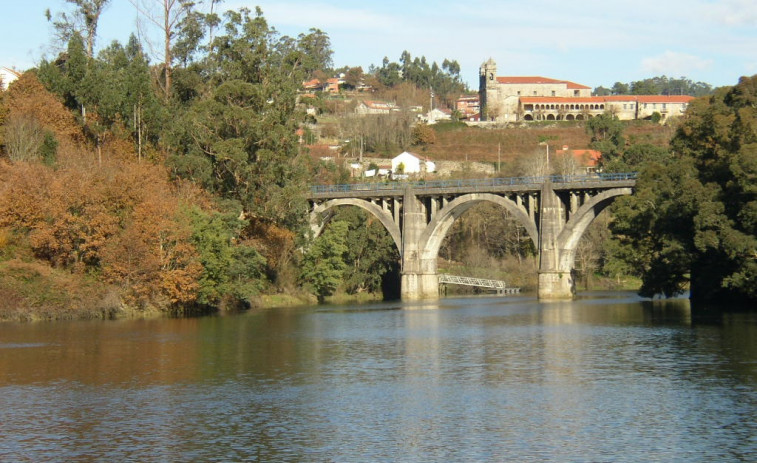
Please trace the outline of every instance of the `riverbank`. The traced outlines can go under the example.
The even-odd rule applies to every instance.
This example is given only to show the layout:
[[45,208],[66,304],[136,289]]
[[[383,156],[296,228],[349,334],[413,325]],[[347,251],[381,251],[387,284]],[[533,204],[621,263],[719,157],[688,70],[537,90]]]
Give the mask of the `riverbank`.
[[[132,308],[122,300],[117,289],[97,281],[93,278],[56,269],[35,261],[28,262],[18,259],[0,262],[0,321],[20,322],[107,319],[129,319],[169,317],[217,313],[222,310],[215,308],[185,308],[181,310],[157,307]],[[257,310],[312,305],[317,303],[316,297],[306,293],[292,294],[277,293],[256,295],[250,302],[250,310]],[[342,293],[327,298],[327,302],[337,304],[365,302],[381,300],[381,294],[360,293],[353,295]]]

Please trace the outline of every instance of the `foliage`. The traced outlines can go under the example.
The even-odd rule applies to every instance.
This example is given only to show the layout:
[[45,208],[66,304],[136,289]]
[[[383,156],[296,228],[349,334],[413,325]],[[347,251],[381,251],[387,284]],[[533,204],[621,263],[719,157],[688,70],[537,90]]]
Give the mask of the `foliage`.
[[201,181],[205,187],[222,196],[239,201],[249,215],[293,227],[303,224],[302,192],[306,174],[297,143],[296,128],[305,115],[296,111],[296,91],[302,81],[301,53],[288,38],[279,38],[267,24],[260,11],[253,17],[243,9],[239,12],[226,12],[225,34],[215,37],[209,52],[198,69],[210,71],[202,84],[201,97],[190,104],[181,121],[173,127],[173,150],[178,153],[168,161],[177,175]]
[[408,51],[403,51],[399,63],[391,62],[386,56],[383,60],[381,67],[371,66],[369,72],[375,75],[379,83],[387,87],[393,87],[403,82],[409,82],[420,88],[431,89],[447,107],[454,107],[454,99],[466,90],[465,86],[460,77],[460,65],[454,60],[445,59],[440,67],[436,62],[429,64],[425,57],[413,58]]
[[412,145],[428,145],[436,143],[436,134],[435,130],[431,127],[425,124],[416,124],[412,130]]
[[610,161],[619,156],[625,145],[625,139],[623,135],[624,129],[624,124],[614,115],[606,113],[590,119],[586,123],[586,130],[591,136],[590,147],[601,152],[602,156],[600,162],[603,164]]
[[51,132],[58,143],[67,144],[76,144],[82,140],[81,128],[71,114],[55,96],[46,90],[33,71],[29,71],[24,73],[4,95],[7,114],[7,121],[12,118],[24,118],[36,122],[44,132]]
[[83,34],[87,39],[87,53],[89,57],[94,56],[94,45],[100,16],[110,0],[64,0],[68,3],[76,7],[71,17],[64,12],[58,13],[54,21],[49,8],[46,12],[47,21],[52,22],[60,43],[66,43],[74,34]]
[[668,77],[664,75],[627,83],[617,82],[609,89],[600,86],[593,91],[596,96],[617,95],[687,95],[698,97],[711,94],[713,90],[711,85],[703,82],[694,82],[684,76],[677,79]]
[[382,224],[372,215],[358,208],[340,208],[332,220],[345,222],[349,225],[345,238],[347,249],[344,255],[344,260],[349,271],[342,285],[348,294],[353,294],[361,292],[380,293],[382,289],[382,280],[385,274],[398,265],[399,261],[399,252],[393,240]]
[[199,284],[197,302],[201,304],[218,307],[226,303],[240,301],[249,302],[250,298],[260,292],[264,278],[263,270],[265,260],[254,247],[238,242],[243,223],[234,213],[223,214],[219,212],[205,211],[196,206],[192,206],[183,211],[190,221],[192,232],[191,240],[197,250],[202,268]]
[[300,277],[302,282],[311,288],[313,293],[317,296],[319,302],[323,302],[327,296],[332,295],[341,283],[345,271],[348,267],[344,260],[344,255],[348,250],[346,240],[349,224],[344,221],[333,221],[326,229],[323,234],[313,241],[303,258]]
[[642,294],[662,293],[668,295],[676,294],[690,284],[692,301],[703,302],[755,301],[757,294],[757,185],[757,77],[744,78],[734,87],[719,89],[713,96],[693,101],[685,118],[671,142],[675,155],[655,161],[644,155],[638,156],[641,163],[641,172],[635,196],[618,200],[615,209],[617,219],[612,228],[626,247],[625,258],[641,273],[643,280]]
[[26,238],[33,255],[55,267],[79,274],[101,275],[103,281],[119,285],[127,299],[136,305],[161,304],[186,304],[194,301],[201,269],[190,236],[191,230],[178,219],[178,199],[172,192],[161,169],[151,166],[113,164],[83,168],[79,165],[70,167],[62,166],[55,170],[40,164],[19,163],[5,166],[0,171],[3,186],[0,190],[0,227],[9,227]]

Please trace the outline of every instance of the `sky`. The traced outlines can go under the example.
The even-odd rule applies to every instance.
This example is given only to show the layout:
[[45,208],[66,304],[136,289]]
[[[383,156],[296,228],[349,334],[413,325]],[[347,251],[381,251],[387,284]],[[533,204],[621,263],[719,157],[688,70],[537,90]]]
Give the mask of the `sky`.
[[[225,0],[219,5],[222,10],[260,7],[269,25],[285,35],[296,36],[316,27],[326,33],[331,41],[335,66],[362,66],[366,72],[371,65],[380,66],[383,58],[398,62],[403,51],[439,64],[445,59],[457,60],[461,67],[461,77],[472,90],[477,90],[479,66],[490,58],[496,60],[498,76],[540,76],[575,82],[594,88],[664,75],[673,78],[683,77],[717,87],[737,84],[739,77],[757,75],[757,0],[380,0],[367,2],[334,0]],[[22,70],[33,67],[44,57],[52,57],[62,45],[52,42],[52,29],[45,17],[45,9],[55,12],[71,10],[65,0],[0,0],[3,5],[0,21],[0,66]],[[100,20],[96,47],[101,48],[116,40],[125,43],[131,33],[137,31],[137,11],[129,0],[111,0]],[[163,0],[138,0],[142,2],[159,2]]]

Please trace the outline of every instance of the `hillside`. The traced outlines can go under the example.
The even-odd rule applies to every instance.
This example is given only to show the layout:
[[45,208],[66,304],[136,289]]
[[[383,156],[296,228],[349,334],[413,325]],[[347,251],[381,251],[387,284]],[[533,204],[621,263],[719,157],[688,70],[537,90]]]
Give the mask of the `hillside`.
[[[440,125],[436,129],[436,143],[418,150],[433,159],[444,160],[465,160],[485,162],[497,162],[499,146],[502,162],[508,162],[522,155],[545,150],[545,146],[540,146],[541,140],[546,140],[551,149],[558,149],[565,145],[575,149],[588,149],[590,138],[582,124],[535,125],[496,129],[488,129],[455,125]],[[625,132],[628,143],[647,143],[666,147],[674,128],[645,122],[628,124]]]

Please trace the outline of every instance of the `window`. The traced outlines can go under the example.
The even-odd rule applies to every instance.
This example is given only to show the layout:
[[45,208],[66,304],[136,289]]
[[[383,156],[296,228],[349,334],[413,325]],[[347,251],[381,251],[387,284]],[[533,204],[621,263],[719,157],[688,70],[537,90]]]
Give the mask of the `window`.
[[533,95],[536,96],[537,95],[537,91],[533,91]]
[[580,95],[579,90],[574,90],[574,96],[577,97]]
[[556,96],[556,92],[554,90],[552,91],[551,92],[551,96],[554,96],[552,97]]
[[521,91],[517,91],[517,95],[520,96],[521,95]]

